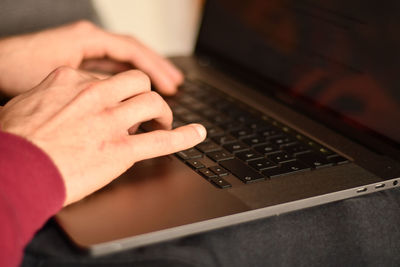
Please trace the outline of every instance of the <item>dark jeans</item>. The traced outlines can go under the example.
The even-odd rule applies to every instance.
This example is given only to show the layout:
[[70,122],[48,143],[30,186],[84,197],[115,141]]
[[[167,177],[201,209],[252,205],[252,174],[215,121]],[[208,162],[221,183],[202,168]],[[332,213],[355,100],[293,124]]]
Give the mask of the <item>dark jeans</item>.
[[79,252],[73,248],[59,231],[54,223],[50,221],[35,237],[26,249],[25,257],[22,266],[156,266],[400,266],[400,190],[395,189],[388,191],[329,204],[283,215],[260,220],[158,244],[98,258],[92,258]]

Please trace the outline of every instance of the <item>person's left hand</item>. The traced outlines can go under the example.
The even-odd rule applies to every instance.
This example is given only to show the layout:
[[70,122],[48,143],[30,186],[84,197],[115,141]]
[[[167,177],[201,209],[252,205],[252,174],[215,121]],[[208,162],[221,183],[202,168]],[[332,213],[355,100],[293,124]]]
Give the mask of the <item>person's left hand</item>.
[[60,66],[69,66],[73,68],[83,67],[91,69],[96,68],[115,73],[126,70],[126,66],[117,63],[128,63],[141,70],[149,76],[160,93],[170,95],[175,93],[179,84],[184,80],[181,72],[168,61],[132,37],[107,32],[86,21],[80,21],[68,25],[35,33],[11,37],[0,40],[0,91],[9,96],[14,96],[26,91],[35,86],[52,71]]

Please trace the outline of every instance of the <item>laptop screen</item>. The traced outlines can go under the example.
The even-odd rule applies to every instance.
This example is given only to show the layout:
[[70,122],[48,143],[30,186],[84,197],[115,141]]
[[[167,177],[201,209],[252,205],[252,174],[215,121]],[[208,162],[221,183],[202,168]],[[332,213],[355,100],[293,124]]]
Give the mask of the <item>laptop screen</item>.
[[197,48],[207,51],[260,77],[274,81],[282,86],[279,90],[286,90],[291,94],[309,100],[310,104],[329,109],[345,121],[372,131],[400,144],[400,47],[400,1],[318,0],[208,0],[198,41]]

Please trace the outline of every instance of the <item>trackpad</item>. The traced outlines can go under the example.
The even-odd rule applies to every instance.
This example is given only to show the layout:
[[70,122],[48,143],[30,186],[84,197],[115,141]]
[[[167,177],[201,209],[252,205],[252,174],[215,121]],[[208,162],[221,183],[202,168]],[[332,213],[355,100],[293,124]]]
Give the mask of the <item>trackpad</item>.
[[63,209],[56,217],[60,225],[76,244],[86,247],[91,245],[183,225],[250,210],[244,203],[232,195],[226,190],[215,187],[173,156],[167,156],[138,163],[110,185],[79,202]]

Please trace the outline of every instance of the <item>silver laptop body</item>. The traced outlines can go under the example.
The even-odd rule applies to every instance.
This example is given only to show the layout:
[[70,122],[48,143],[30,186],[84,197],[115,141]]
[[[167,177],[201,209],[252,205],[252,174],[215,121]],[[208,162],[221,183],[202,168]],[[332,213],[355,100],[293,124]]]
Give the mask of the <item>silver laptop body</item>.
[[[347,1],[327,1],[313,3],[278,1],[276,6],[269,6],[262,1],[239,1],[209,0],[206,6],[195,55],[173,59],[185,72],[189,82],[227,100],[263,120],[288,133],[297,142],[313,142],[313,149],[324,149],[345,160],[319,168],[313,165],[307,170],[274,176],[263,170],[258,172],[263,178],[247,183],[245,177],[238,178],[236,166],[225,165],[206,153],[195,159],[204,164],[202,168],[193,167],[184,154],[171,155],[137,163],[119,178],[105,188],[77,203],[65,208],[56,216],[56,220],[67,235],[77,246],[94,255],[100,255],[137,247],[288,212],[397,187],[400,181],[399,144],[400,138],[398,120],[400,113],[400,90],[387,72],[398,62],[378,61],[380,52],[384,58],[391,46],[400,44],[389,38],[379,39],[380,45],[374,46],[376,41],[364,42],[363,38],[379,33],[391,13],[386,17],[375,18],[365,2],[362,10]],[[199,171],[214,166],[227,166],[228,175],[217,176],[230,186],[223,189]],[[357,88],[361,83],[368,92],[367,97]],[[381,104],[387,97],[394,105]],[[373,116],[377,111],[381,117],[380,123]],[[375,84],[381,84],[381,90],[374,92]],[[259,146],[249,147],[260,153]],[[271,155],[266,153],[263,157],[270,159]],[[233,160],[239,156],[233,151]],[[367,18],[370,24],[362,24]],[[191,89],[185,92],[191,97]],[[256,165],[245,162],[251,168]],[[400,20],[394,13],[398,25]],[[278,162],[279,167],[287,164]],[[216,108],[209,103],[208,108]],[[217,139],[209,137],[213,143]]]

